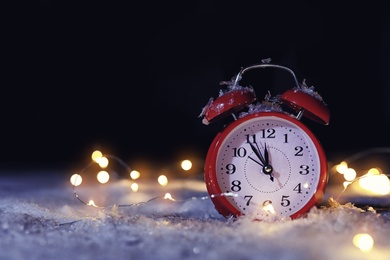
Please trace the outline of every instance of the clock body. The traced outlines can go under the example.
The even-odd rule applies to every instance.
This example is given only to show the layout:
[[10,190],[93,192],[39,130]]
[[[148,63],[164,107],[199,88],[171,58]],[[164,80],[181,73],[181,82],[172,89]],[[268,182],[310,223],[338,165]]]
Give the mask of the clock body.
[[205,161],[204,174],[207,190],[211,197],[217,211],[225,217],[246,215],[250,215],[257,219],[267,218],[270,214],[280,217],[298,218],[306,213],[322,199],[328,179],[327,160],[321,144],[314,134],[300,121],[288,114],[281,112],[257,112],[239,118],[228,125],[217,134],[208,150]]

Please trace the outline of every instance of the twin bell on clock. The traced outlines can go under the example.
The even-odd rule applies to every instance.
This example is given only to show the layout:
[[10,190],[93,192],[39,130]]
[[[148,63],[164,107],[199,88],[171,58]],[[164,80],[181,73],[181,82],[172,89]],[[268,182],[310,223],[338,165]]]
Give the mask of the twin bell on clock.
[[[329,111],[321,96],[312,87],[308,87],[305,83],[299,84],[293,71],[286,67],[270,63],[270,59],[254,65],[244,68],[229,82],[220,82],[228,87],[221,91],[216,99],[211,98],[200,114],[205,125],[232,115],[233,120],[227,122],[213,140],[207,152],[204,168],[204,174],[207,190],[217,211],[226,218],[244,216],[251,216],[256,219],[279,218],[289,218],[293,219],[305,216],[310,209],[319,204],[323,197],[328,179],[327,159],[321,143],[308,127],[299,120],[304,117],[324,125],[328,125],[330,116]],[[238,85],[244,74],[251,69],[269,68],[280,69],[290,73],[296,85],[282,94],[273,97],[268,93],[260,103],[257,98],[253,88]]]

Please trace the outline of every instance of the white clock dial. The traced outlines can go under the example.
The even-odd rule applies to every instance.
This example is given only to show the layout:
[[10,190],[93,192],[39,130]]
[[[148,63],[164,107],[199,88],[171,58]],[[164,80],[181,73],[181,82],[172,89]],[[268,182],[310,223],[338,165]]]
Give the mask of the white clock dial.
[[294,123],[294,119],[281,116],[260,116],[245,120],[236,125],[225,137],[221,138],[215,162],[215,168],[216,180],[221,191],[234,193],[238,196],[227,197],[228,202],[244,215],[254,214],[260,217],[271,214],[267,206],[271,206],[277,216],[290,216],[298,212],[310,202],[316,194],[318,185],[321,180],[321,167],[319,145],[310,135],[307,128],[302,128],[301,123]]

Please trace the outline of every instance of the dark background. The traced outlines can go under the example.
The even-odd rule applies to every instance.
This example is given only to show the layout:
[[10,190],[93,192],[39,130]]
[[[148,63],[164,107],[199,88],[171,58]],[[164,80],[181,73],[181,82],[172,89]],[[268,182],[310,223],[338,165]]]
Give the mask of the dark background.
[[[13,1],[2,5],[2,47],[1,100],[0,165],[6,167],[42,167],[78,163],[88,158],[94,148],[117,156],[128,162],[142,159],[171,162],[189,156],[204,158],[210,143],[224,123],[219,121],[205,127],[198,116],[211,97],[217,97],[220,87],[219,82],[229,80],[243,67],[258,63],[265,58],[272,58],[272,62],[291,68],[300,82],[305,79],[309,86],[314,86],[328,105],[331,115],[330,123],[327,127],[303,119],[319,138],[328,154],[344,151],[356,151],[389,145],[390,95],[390,12],[382,5],[367,4],[291,3],[264,1],[162,1],[30,1]],[[248,84],[253,86],[258,97],[262,97],[269,91],[275,95],[293,87],[290,76],[262,70],[245,74]]]

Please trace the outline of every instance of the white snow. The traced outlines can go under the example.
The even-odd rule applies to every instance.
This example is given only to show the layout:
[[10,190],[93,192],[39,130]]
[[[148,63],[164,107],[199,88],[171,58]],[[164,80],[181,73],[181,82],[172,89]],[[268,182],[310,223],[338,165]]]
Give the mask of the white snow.
[[[129,203],[145,202],[156,197],[150,202],[131,206],[96,208],[80,203],[74,196],[68,175],[57,172],[31,173],[27,176],[13,177],[9,175],[0,175],[0,259],[170,259],[283,259],[287,260],[324,259],[369,259],[382,260],[390,258],[390,246],[388,239],[390,224],[388,212],[380,212],[359,208],[350,203],[343,203],[339,206],[326,203],[322,206],[311,210],[307,217],[295,220],[257,221],[243,217],[236,220],[228,220],[219,215],[209,198],[201,178],[180,179],[172,180],[164,188],[154,181],[148,180],[139,183],[139,191],[125,194],[120,190],[128,186],[128,181],[108,182],[105,191],[114,193],[118,202]],[[369,233],[375,241],[372,250],[365,253],[353,244],[353,237],[359,233]],[[177,202],[161,198],[169,191]]]

